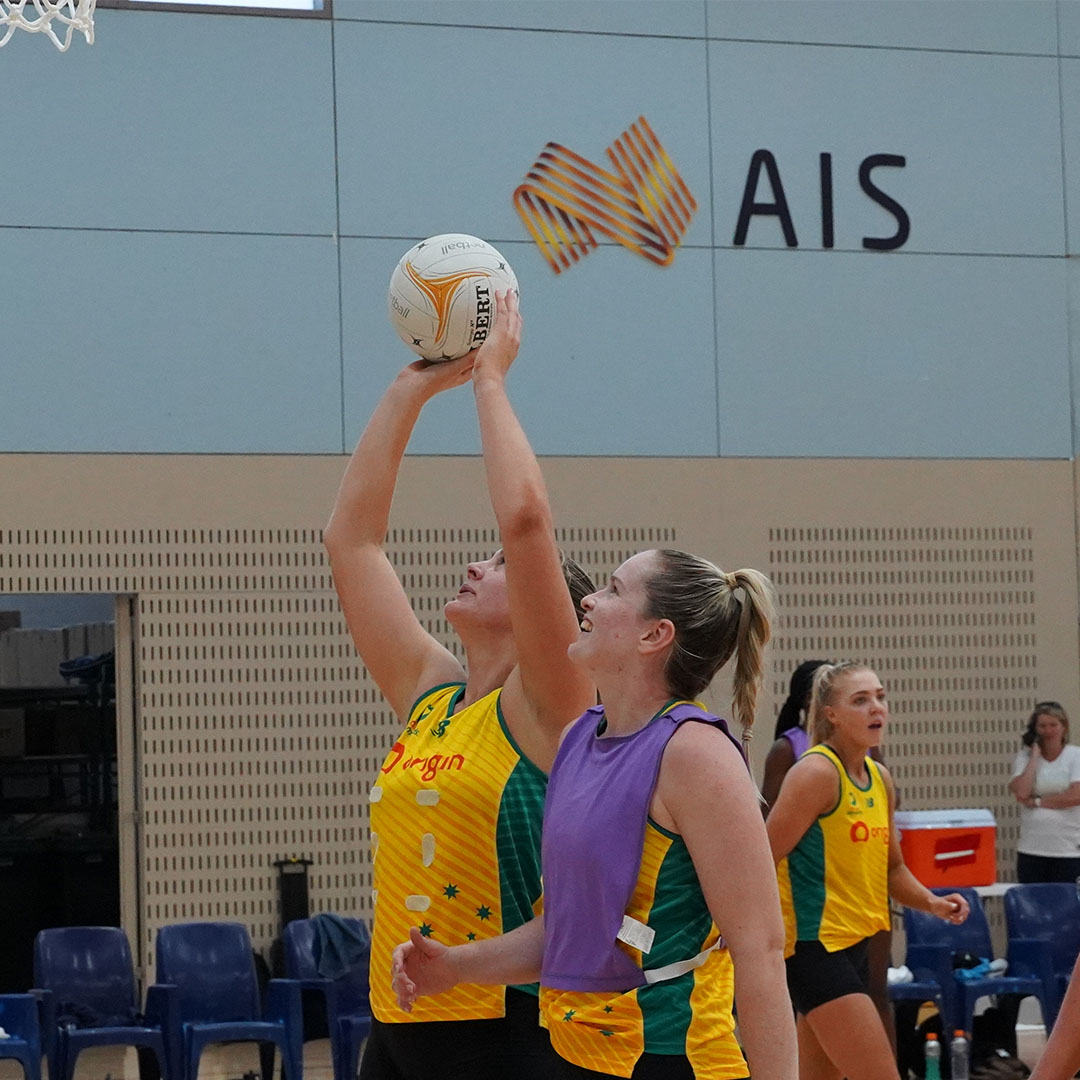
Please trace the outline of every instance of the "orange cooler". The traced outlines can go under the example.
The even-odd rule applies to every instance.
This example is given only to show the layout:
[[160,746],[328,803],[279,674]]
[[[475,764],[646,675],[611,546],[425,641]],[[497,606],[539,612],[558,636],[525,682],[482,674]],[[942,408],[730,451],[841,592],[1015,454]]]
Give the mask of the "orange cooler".
[[895,812],[895,825],[899,831],[901,848],[906,864],[918,880],[929,887],[955,887],[993,884],[996,878],[996,829],[994,817],[989,809],[950,809],[944,810],[901,811]]

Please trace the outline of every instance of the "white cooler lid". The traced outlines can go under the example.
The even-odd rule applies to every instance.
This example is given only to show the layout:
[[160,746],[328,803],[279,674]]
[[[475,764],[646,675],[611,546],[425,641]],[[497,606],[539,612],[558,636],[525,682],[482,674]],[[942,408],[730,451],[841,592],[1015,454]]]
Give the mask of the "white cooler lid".
[[990,808],[979,809],[945,809],[896,811],[894,816],[896,825],[904,829],[958,828],[987,827],[995,827],[995,820]]

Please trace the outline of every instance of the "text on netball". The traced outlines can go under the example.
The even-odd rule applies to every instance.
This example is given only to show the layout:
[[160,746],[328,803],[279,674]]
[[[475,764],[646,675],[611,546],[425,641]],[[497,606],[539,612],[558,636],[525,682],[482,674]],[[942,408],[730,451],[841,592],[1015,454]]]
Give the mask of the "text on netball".
[[491,307],[490,294],[490,288],[485,285],[478,284],[476,288],[477,301],[476,308],[476,318],[475,331],[472,339],[475,344],[485,340],[490,326],[490,311]]

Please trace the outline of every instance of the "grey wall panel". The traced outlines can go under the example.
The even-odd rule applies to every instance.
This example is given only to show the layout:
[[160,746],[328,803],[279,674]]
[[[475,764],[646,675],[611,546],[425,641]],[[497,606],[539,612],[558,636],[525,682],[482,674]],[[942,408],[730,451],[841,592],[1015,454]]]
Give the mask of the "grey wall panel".
[[1080,2],[1076,0],[1059,0],[1058,7],[1058,18],[1060,42],[1059,44],[1060,54],[1064,56],[1080,57]]
[[604,151],[641,114],[645,115],[701,206],[684,242],[709,243],[705,45],[702,41],[370,24],[344,22],[335,27],[342,235],[416,237],[451,231],[475,233],[493,241],[528,237],[512,203],[512,194],[549,140],[558,141],[605,168]]
[[340,373],[335,252],[330,239],[105,232],[0,228],[0,263],[20,280],[19,302],[4,305],[5,366],[0,406],[0,450],[90,452],[326,452],[340,449]]
[[0,66],[0,95],[12,104],[4,121],[4,157],[9,175],[19,174],[22,197],[3,200],[0,224],[59,227],[261,231],[331,234],[335,224],[331,30],[328,21],[200,14],[103,10],[96,15],[96,45],[87,48],[79,35],[67,54],[58,54],[40,38],[11,41]]
[[706,30],[703,0],[587,0],[570,3],[566,0],[452,0],[336,0],[333,13],[336,20],[362,20],[489,27],[502,27],[666,36],[702,36]]
[[1067,231],[1067,250],[1070,255],[1080,252],[1080,59],[1062,59],[1060,62],[1063,158],[1065,173],[1066,200],[1068,222]]
[[[1080,434],[1077,430],[1077,418],[1080,414],[1080,267],[1074,259],[1070,259],[1065,262],[1068,281],[1068,311],[1070,366],[1072,377],[1073,453],[1074,457],[1080,454]],[[1080,474],[1077,478],[1077,494],[1080,501]],[[1078,544],[1078,558],[1080,558],[1080,544]]]
[[[528,242],[501,245],[519,277],[525,323],[523,346],[511,378],[511,396],[534,447],[541,454],[711,456],[717,453],[710,252],[703,249],[683,249],[669,268],[659,268],[619,248],[602,248],[562,275],[553,275]],[[412,356],[391,331],[386,313],[386,287],[392,267],[408,245],[397,241],[344,239],[342,245],[346,434],[351,449],[385,387]],[[427,454],[470,454],[479,452],[479,438],[469,389],[463,387],[429,403],[409,450]]]
[[729,456],[1068,458],[1071,454],[1064,260],[970,257],[870,256],[842,253],[719,252],[715,254],[717,274],[721,452]]
[[1026,53],[1055,55],[1057,43],[1054,0],[974,0],[935,2],[922,0],[754,0],[707,0],[708,35],[713,38],[986,52]]
[[[872,180],[907,211],[911,223],[907,251],[1061,254],[1063,237],[1057,59],[709,42],[715,202],[714,234],[717,245],[732,245],[752,154],[762,148],[774,154],[800,247],[822,247],[819,154],[832,153],[836,248],[862,249],[863,237],[889,237],[898,231],[895,218],[864,193],[859,182],[860,163],[871,154],[892,154],[905,158],[905,167],[874,170]],[[762,248],[786,245],[776,218],[760,217],[751,222],[746,243]],[[763,173],[757,191],[759,200],[771,201],[771,187]]]

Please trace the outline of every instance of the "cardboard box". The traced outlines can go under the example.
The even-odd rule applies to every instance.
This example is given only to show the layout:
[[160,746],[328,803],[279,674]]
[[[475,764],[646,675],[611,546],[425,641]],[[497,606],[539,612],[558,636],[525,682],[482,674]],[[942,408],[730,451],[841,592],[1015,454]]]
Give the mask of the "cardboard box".
[[895,824],[900,833],[900,845],[907,866],[918,880],[929,887],[955,887],[993,884],[996,878],[996,823],[990,809],[951,809],[947,810],[896,811]]

